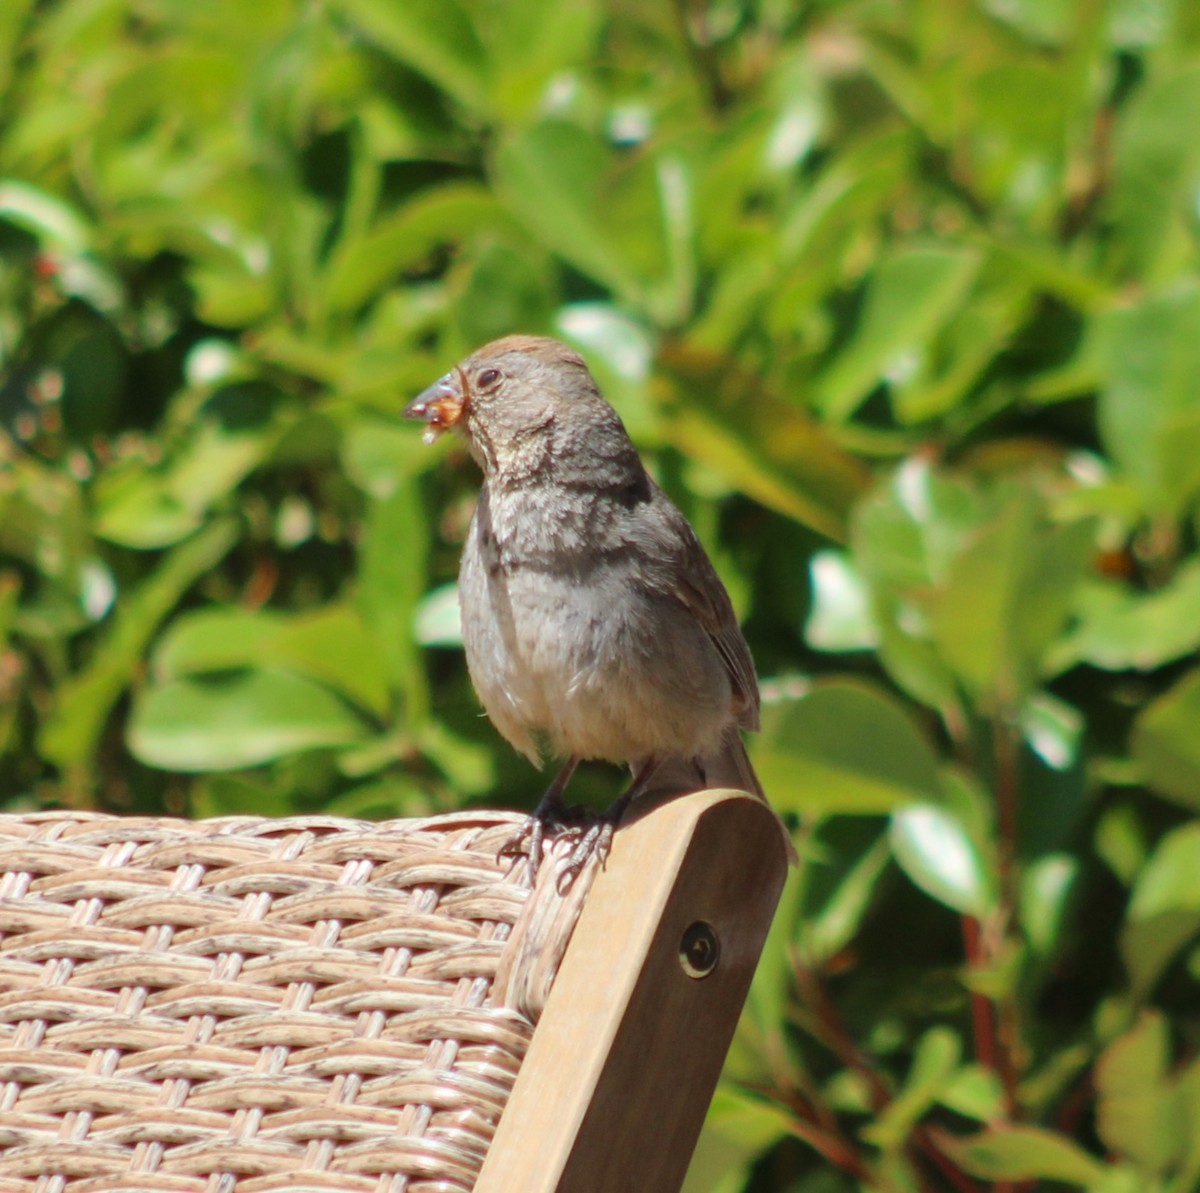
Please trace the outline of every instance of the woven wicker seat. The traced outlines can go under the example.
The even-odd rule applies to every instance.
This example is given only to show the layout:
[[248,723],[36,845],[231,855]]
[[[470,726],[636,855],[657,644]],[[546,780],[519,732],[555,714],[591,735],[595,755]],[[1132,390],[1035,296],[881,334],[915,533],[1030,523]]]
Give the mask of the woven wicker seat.
[[[367,1191],[402,1193],[557,1189],[677,1189],[779,892],[784,866],[777,825],[761,803],[728,793],[703,793],[664,804],[620,831],[605,868],[590,867],[563,895],[548,862],[531,890],[525,862],[497,858],[518,816],[475,812],[377,825],[322,817],[191,821],[60,812],[0,817],[0,1193]],[[629,1169],[639,1130],[668,1158]],[[697,923],[711,930],[695,959],[680,961],[680,942]]]

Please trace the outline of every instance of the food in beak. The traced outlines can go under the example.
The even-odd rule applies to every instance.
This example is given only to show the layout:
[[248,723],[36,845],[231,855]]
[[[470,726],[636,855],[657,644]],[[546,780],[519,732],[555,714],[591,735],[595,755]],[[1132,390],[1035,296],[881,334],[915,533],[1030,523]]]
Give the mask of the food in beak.
[[434,443],[441,434],[458,423],[464,415],[465,400],[452,386],[448,378],[443,378],[411,401],[403,411],[403,417],[422,420],[427,424],[422,440],[428,444]]

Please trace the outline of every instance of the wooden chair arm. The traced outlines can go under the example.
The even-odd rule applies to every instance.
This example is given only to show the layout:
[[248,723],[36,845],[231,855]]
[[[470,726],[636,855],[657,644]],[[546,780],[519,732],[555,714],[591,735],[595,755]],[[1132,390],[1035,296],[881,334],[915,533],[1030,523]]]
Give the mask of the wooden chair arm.
[[475,1193],[676,1193],[681,1185],[786,877],[787,863],[779,820],[762,802],[739,792],[710,791],[671,800],[649,810],[617,832],[606,867],[596,876],[475,1189]]

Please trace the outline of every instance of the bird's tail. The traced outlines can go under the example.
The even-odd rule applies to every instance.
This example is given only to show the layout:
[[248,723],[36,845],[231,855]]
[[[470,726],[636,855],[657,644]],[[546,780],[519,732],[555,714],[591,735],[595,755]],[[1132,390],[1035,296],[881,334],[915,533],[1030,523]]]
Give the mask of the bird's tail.
[[[765,793],[749,758],[737,726],[729,726],[714,750],[698,757],[677,756],[666,759],[655,769],[646,786],[646,792],[679,792],[704,788],[730,788],[745,791],[767,802]],[[784,833],[789,860],[793,865],[799,859],[786,829]]]

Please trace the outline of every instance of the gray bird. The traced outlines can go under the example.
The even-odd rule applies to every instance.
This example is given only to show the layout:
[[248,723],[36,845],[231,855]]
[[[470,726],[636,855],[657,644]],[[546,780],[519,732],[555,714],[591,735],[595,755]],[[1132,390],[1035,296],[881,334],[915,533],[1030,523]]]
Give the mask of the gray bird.
[[470,676],[487,715],[512,746],[540,767],[543,752],[566,760],[536,809],[529,828],[531,865],[537,870],[544,832],[562,829],[570,820],[561,800],[568,781],[581,759],[600,759],[629,765],[633,778],[628,789],[582,837],[566,868],[578,872],[590,851],[607,848],[612,829],[631,800],[644,792],[727,786],[764,796],[738,731],[759,729],[759,694],[752,658],[723,585],[688,521],[647,473],[616,411],[606,402],[580,354],[550,338],[509,336],[478,349],[405,407],[405,416],[425,421],[427,443],[450,427],[462,435],[484,478],[461,559],[459,586],[463,640]]

